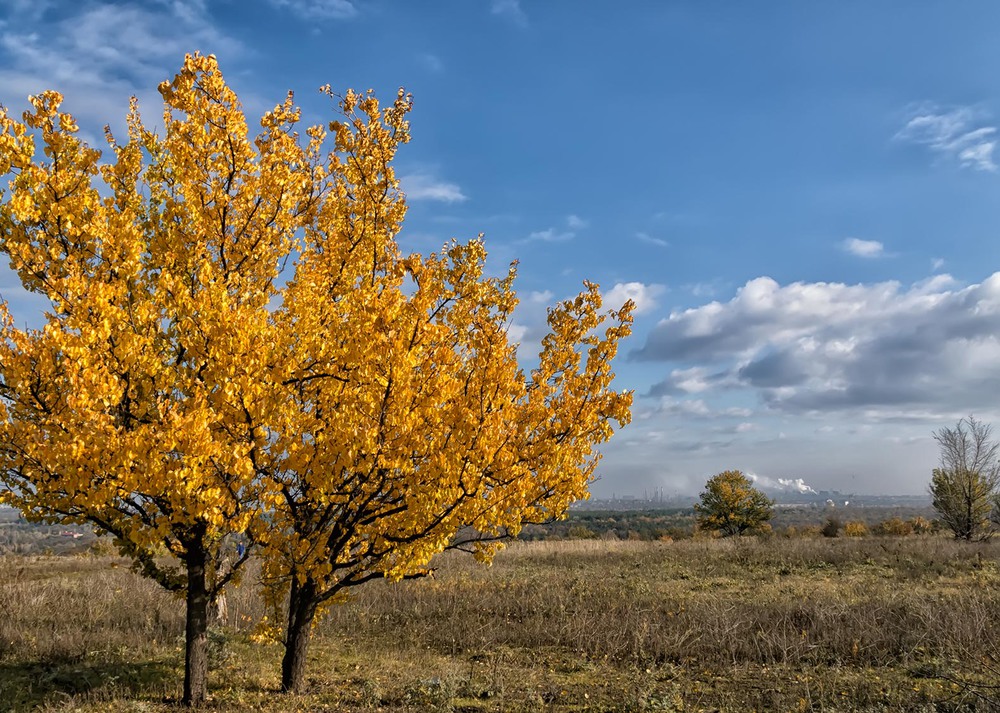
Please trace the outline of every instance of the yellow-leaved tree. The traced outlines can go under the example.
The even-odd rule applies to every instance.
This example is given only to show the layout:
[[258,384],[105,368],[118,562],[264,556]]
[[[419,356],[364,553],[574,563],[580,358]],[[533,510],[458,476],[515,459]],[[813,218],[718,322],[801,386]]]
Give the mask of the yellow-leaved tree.
[[312,623],[324,606],[344,600],[350,589],[376,578],[399,579],[424,575],[432,557],[449,547],[467,545],[488,560],[499,537],[517,532],[522,524],[562,516],[571,502],[584,498],[598,457],[593,448],[611,437],[611,422],[627,423],[632,394],[613,391],[610,366],[620,340],[630,332],[631,306],[603,315],[598,287],[589,283],[581,295],[552,309],[538,367],[526,376],[506,332],[517,300],[512,288],[514,268],[502,279],[484,277],[485,250],[481,240],[446,246],[439,255],[402,255],[395,239],[406,209],[391,163],[397,146],[409,139],[409,100],[401,92],[394,104],[383,109],[373,96],[348,93],[340,103],[344,119],[332,126],[335,144],[326,166],[330,183],[303,238],[300,257],[275,317],[287,356],[283,397],[286,420],[275,427],[270,473],[272,527],[264,549],[264,574],[274,603],[288,599],[281,687],[294,691],[302,681]]
[[49,91],[32,98],[22,123],[0,112],[0,173],[12,175],[0,209],[0,246],[27,290],[47,297],[50,303],[42,329],[18,329],[4,304],[0,307],[0,477],[7,488],[0,497],[31,517],[89,522],[112,535],[141,572],[186,597],[186,655],[184,701],[194,705],[205,698],[207,613],[210,603],[249,555],[225,563],[226,535],[252,532],[259,519],[262,489],[259,468],[277,406],[267,376],[281,357],[269,302],[277,295],[275,280],[315,202],[318,146],[300,147],[291,132],[298,117],[289,100],[265,116],[257,139],[250,138],[242,110],[211,57],[190,56],[175,80],[160,87],[166,105],[162,138],[145,129],[133,101],[126,143],[108,135],[110,161],[80,140],[74,118],[60,110],[61,95]]
[[[116,161],[99,166],[99,154],[77,140],[71,116],[59,113],[57,94],[42,95],[23,125],[3,116],[0,159],[15,176],[2,207],[3,248],[28,289],[48,295],[53,305],[43,330],[17,330],[7,317],[1,356],[4,497],[35,517],[86,520],[115,535],[125,552],[166,587],[187,590],[188,654],[185,700],[194,704],[205,698],[204,616],[208,603],[240,565],[216,566],[226,534],[243,533],[263,559],[264,582],[274,603],[287,601],[282,688],[293,690],[302,678],[311,625],[324,606],[344,600],[351,588],[376,578],[398,579],[423,575],[435,553],[464,544],[488,560],[498,539],[529,523],[563,515],[571,502],[586,496],[601,445],[629,416],[631,393],[612,390],[611,360],[630,329],[631,305],[604,314],[597,285],[552,309],[538,367],[526,375],[506,334],[515,305],[514,268],[502,279],[485,276],[482,240],[446,245],[439,255],[402,255],[396,240],[406,205],[391,166],[397,146],[409,140],[408,95],[383,108],[372,95],[344,94],[340,120],[295,134],[298,113],[290,98],[261,119],[262,132],[251,142],[237,99],[224,83],[214,58],[194,55],[171,84],[160,86],[167,108],[164,138],[148,132],[133,109],[127,145],[111,141]],[[45,161],[34,163],[33,130],[47,146]],[[158,556],[164,548],[179,564],[170,571]],[[107,187],[105,196],[90,185],[98,173]],[[291,270],[286,285],[277,283],[286,260]]]

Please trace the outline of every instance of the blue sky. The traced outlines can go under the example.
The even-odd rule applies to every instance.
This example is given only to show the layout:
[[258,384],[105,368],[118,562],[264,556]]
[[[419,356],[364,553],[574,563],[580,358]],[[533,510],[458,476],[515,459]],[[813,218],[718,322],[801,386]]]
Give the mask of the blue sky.
[[[372,89],[388,100],[401,85],[414,94],[413,137],[396,162],[411,207],[400,241],[407,250],[431,251],[453,236],[465,240],[483,231],[496,270],[519,258],[522,305],[512,326],[527,364],[544,327],[545,307],[578,291],[585,278],[600,283],[609,301],[637,300],[635,333],[616,366],[621,387],[635,389],[634,422],[605,447],[594,494],[695,493],[714,472],[736,468],[754,473],[764,486],[799,477],[814,488],[863,493],[923,493],[937,458],[932,432],[970,414],[995,422],[1000,412],[1000,240],[1000,152],[996,151],[1000,121],[1000,3],[846,2],[839,3],[551,0],[165,0],[142,2],[8,0],[0,11],[0,103],[20,111],[28,94],[57,88],[96,144],[105,123],[121,128],[129,96],[136,94],[148,119],[161,113],[156,85],[176,73],[186,52],[214,53],[250,114],[260,114],[293,90],[310,123],[332,118],[318,87]],[[19,318],[30,323],[41,309],[4,270],[0,286]]]

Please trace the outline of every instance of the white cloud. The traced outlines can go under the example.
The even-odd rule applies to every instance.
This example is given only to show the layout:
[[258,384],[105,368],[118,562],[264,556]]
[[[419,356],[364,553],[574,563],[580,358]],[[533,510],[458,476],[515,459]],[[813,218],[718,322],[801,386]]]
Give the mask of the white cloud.
[[[648,417],[653,415],[684,416],[690,416],[702,420],[733,419],[746,419],[754,416],[754,410],[742,407],[734,407],[714,408],[702,398],[676,398],[672,396],[661,396],[650,411],[640,411]],[[739,423],[727,429],[731,434],[751,430],[745,427],[741,430]]]
[[269,0],[272,5],[280,9],[287,9],[302,18],[308,20],[341,20],[353,18],[358,14],[358,10],[350,0]]
[[402,189],[408,200],[414,201],[425,200],[439,201],[449,203],[462,202],[468,199],[457,184],[439,180],[427,173],[414,173],[400,176],[399,179]]
[[503,17],[520,26],[526,26],[527,22],[527,17],[520,5],[520,0],[491,0],[491,13],[498,16]]
[[552,301],[554,294],[548,290],[542,291],[533,291],[529,292],[526,301],[532,304],[541,305],[549,305]]
[[635,314],[644,314],[656,308],[657,304],[656,299],[666,291],[665,286],[658,284],[651,284],[647,285],[641,282],[630,282],[626,283],[617,283],[603,295],[604,305],[618,310],[626,301],[631,300],[635,303]]
[[575,237],[575,232],[571,231],[562,231],[555,228],[546,228],[548,229],[531,232],[526,240],[531,241],[554,242],[565,242],[571,240]]
[[112,3],[88,3],[54,21],[44,21],[34,9],[19,15],[17,5],[10,10],[10,22],[0,30],[0,48],[5,59],[0,65],[0,94],[11,104],[48,88],[63,92],[65,99],[64,108],[76,116],[86,137],[92,141],[101,135],[101,127],[108,122],[114,128],[123,125],[130,95],[138,95],[145,117],[154,124],[160,115],[162,103],[156,90],[157,85],[177,72],[186,53],[200,47],[208,48],[220,56],[220,61],[241,55],[243,49],[239,42],[217,29],[199,0],[177,0],[169,3],[128,4]]
[[992,157],[997,144],[996,134],[997,127],[986,123],[988,117],[971,107],[940,108],[932,104],[926,104],[916,108],[912,116],[894,138],[899,141],[924,145],[941,155],[957,161],[961,166],[991,172],[998,168]]
[[515,322],[513,322],[508,325],[507,332],[509,341],[513,343],[520,343],[524,340],[530,330],[527,325],[522,324]]
[[959,283],[949,274],[945,273],[940,273],[914,283],[911,288],[911,293],[915,295],[922,294],[931,294],[939,292],[958,286]]
[[589,222],[575,214],[571,214],[566,217],[566,223],[567,229],[562,229],[555,227],[550,227],[543,230],[534,231],[529,234],[527,238],[517,242],[547,242],[554,243],[567,242],[575,238],[578,231],[589,227]]
[[708,391],[714,387],[714,380],[710,378],[710,370],[704,367],[697,366],[685,369],[675,369],[671,371],[670,380],[673,391],[679,391],[685,393],[698,393]]
[[941,269],[945,265],[945,260],[942,258],[932,258],[931,262],[932,270],[937,271]]
[[[548,309],[557,301],[556,295],[549,289],[522,292],[520,301],[508,330],[508,334],[512,340],[520,343],[519,356],[530,357],[537,354],[543,337],[550,332],[547,320]],[[660,285],[646,285],[634,281],[633,283],[620,283],[601,295],[605,309],[619,309],[629,298],[636,302],[636,314],[655,308],[656,297],[666,290]]]
[[669,242],[665,240],[651,236],[649,234],[640,231],[635,234],[636,238],[642,242],[664,248],[669,247]]
[[835,283],[794,283],[783,286],[766,276],[749,281],[728,303],[714,302],[672,314],[659,322],[632,358],[678,364],[667,377],[650,389],[650,396],[696,392],[702,399],[742,391],[753,393],[775,413],[805,413],[856,412],[868,419],[949,419],[952,414],[992,408],[1000,373],[1000,272],[978,284],[960,288],[949,275],[937,275],[904,288],[897,282],[851,285]]
[[519,295],[520,300],[508,329],[508,336],[511,342],[517,342],[519,358],[530,361],[536,357],[541,347],[541,340],[548,332],[547,316],[548,308],[555,302],[555,295],[551,290],[546,289],[525,292]]
[[659,405],[658,411],[663,414],[700,417],[704,418],[713,415],[713,412],[705,401],[701,399],[691,399],[677,400],[670,398],[663,398]]
[[881,242],[872,240],[864,240],[852,237],[844,240],[841,245],[844,250],[856,256],[866,258],[875,258],[885,256],[884,247]]

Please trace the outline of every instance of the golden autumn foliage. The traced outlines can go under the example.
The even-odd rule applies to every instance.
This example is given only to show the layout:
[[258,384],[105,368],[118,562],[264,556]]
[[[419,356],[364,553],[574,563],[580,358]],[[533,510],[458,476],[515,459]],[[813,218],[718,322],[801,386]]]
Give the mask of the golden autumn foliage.
[[144,127],[133,100],[126,142],[107,134],[110,162],[80,140],[74,118],[60,110],[61,95],[50,91],[33,98],[22,123],[0,113],[0,170],[12,176],[0,213],[1,247],[27,290],[49,298],[43,329],[17,329],[2,305],[0,440],[3,450],[4,499],[30,516],[87,521],[114,535],[123,552],[168,589],[187,592],[189,665],[184,699],[195,703],[204,696],[204,631],[207,606],[242,562],[222,563],[226,536],[256,529],[266,494],[258,465],[268,445],[268,429],[278,406],[269,376],[283,357],[269,303],[278,294],[274,283],[314,202],[317,146],[301,149],[291,130],[298,117],[289,100],[263,118],[261,134],[252,140],[236,97],[222,80],[213,57],[191,56],[173,83],[163,85],[165,134],[161,138]]
[[263,117],[253,138],[237,98],[225,83],[213,56],[193,55],[173,81],[159,87],[165,103],[163,136],[146,128],[133,101],[125,142],[107,133],[110,160],[84,143],[55,91],[36,96],[22,122],[0,113],[0,169],[12,177],[0,210],[0,246],[28,290],[47,297],[51,305],[42,329],[19,329],[0,305],[0,437],[5,501],[38,518],[90,522],[112,535],[143,572],[188,598],[188,660],[184,700],[197,704],[205,695],[204,622],[207,605],[245,561],[226,557],[227,542],[239,535],[263,557],[265,581],[276,601],[290,590],[283,685],[293,689],[300,678],[310,622],[320,610],[366,580],[421,576],[436,553],[464,542],[488,559],[497,538],[517,531],[522,523],[561,516],[572,501],[586,497],[601,443],[629,419],[631,393],[612,390],[611,361],[631,325],[631,305],[603,314],[597,285],[552,309],[537,369],[524,373],[506,331],[515,306],[514,267],[502,278],[487,277],[483,241],[447,244],[438,255],[403,255],[395,239],[406,213],[405,199],[391,165],[397,146],[409,140],[410,99],[403,91],[384,108],[373,95],[348,92],[339,100],[340,120],[298,132],[299,112],[290,96]]
[[869,535],[869,530],[866,524],[861,521],[851,521],[844,524],[844,535],[847,537],[864,537]]

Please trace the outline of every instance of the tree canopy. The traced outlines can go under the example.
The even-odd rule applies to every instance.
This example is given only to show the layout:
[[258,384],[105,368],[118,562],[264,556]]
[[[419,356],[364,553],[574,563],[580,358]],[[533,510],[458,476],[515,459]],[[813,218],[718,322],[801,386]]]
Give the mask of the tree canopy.
[[739,470],[731,470],[719,473],[708,480],[698,502],[695,506],[697,524],[701,529],[717,531],[724,536],[736,536],[760,530],[772,517],[772,501],[754,487],[751,480]]
[[[163,136],[145,126],[133,99],[126,142],[106,131],[111,161],[84,143],[55,91],[37,95],[21,123],[0,112],[0,169],[12,177],[0,210],[0,245],[26,289],[49,299],[42,329],[16,328],[5,304],[0,307],[0,452],[5,499],[32,517],[90,522],[111,535],[144,574],[187,597],[186,703],[205,699],[207,607],[254,550],[263,557],[265,580],[276,601],[290,590],[283,685],[293,689],[301,678],[310,623],[321,608],[369,579],[421,576],[435,553],[464,542],[488,559],[495,539],[517,531],[521,523],[561,516],[572,501],[585,497],[603,442],[628,421],[632,393],[613,390],[611,360],[630,329],[632,305],[604,313],[596,284],[550,310],[538,367],[526,374],[506,333],[516,301],[513,264],[502,277],[487,276],[483,240],[447,244],[437,255],[402,254],[396,241],[407,207],[391,165],[397,146],[409,140],[410,99],[402,90],[389,106],[350,91],[339,99],[339,120],[297,132],[300,115],[291,95],[263,116],[252,138],[242,108],[212,56],[190,55],[174,81],[159,86],[165,105]],[[251,545],[237,558],[227,555],[227,543],[237,535]]]

